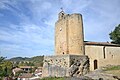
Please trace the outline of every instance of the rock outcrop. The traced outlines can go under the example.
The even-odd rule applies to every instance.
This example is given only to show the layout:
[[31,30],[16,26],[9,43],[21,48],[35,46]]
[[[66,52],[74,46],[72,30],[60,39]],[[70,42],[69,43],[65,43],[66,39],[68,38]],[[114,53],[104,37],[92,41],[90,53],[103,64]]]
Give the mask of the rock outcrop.
[[60,55],[58,56],[50,56],[44,57],[43,72],[43,77],[50,77],[48,76],[55,77],[66,77],[64,76],[73,77],[71,76],[79,77],[79,76],[87,74],[89,71],[89,60],[88,56],[82,55]]

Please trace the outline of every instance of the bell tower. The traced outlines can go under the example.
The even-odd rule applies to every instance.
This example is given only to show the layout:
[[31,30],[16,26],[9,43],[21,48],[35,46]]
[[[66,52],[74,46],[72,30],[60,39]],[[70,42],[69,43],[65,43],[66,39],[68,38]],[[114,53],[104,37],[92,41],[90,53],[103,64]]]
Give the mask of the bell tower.
[[55,51],[56,55],[68,54],[79,55],[84,55],[84,45],[83,40],[84,42],[83,26],[82,15],[80,14],[75,14],[77,13],[73,14],[64,14],[66,13],[62,10],[58,15],[58,19],[56,23],[55,24]]

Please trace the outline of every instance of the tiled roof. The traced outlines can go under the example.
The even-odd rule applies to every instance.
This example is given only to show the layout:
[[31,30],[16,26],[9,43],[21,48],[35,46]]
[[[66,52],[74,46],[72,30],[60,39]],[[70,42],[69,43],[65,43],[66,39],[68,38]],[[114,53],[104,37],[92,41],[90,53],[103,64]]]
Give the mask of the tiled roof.
[[87,45],[93,45],[106,46],[113,46],[120,47],[120,45],[119,44],[115,44],[107,42],[96,42],[84,41],[84,44]]
[[33,68],[33,66],[20,66],[20,68]]
[[16,68],[12,70],[15,72],[22,71],[24,71],[20,68]]
[[23,73],[18,77],[21,78],[31,78],[33,75],[34,74],[28,73]]

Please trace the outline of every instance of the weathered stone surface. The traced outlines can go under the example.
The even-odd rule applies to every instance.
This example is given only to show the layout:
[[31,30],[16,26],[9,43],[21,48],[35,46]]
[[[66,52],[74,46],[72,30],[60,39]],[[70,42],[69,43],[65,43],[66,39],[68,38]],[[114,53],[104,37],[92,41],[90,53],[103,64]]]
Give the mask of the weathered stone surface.
[[44,57],[43,72],[43,77],[50,77],[48,76],[56,77],[54,76],[59,77],[70,76],[74,76],[78,77],[85,74],[89,72],[89,60],[87,56],[83,55],[84,56],[80,55],[59,55],[59,56],[57,55],[55,56],[48,56]]
[[64,79],[66,80],[93,80],[93,79],[86,76],[81,76],[79,77],[68,77]]
[[86,43],[85,48],[85,54],[88,55],[89,59],[90,57],[90,69],[92,72],[95,68],[94,63],[95,65],[94,61],[97,60],[97,64],[96,62],[97,66],[98,69],[104,66],[109,65],[120,65],[120,47],[112,46],[98,45],[97,46],[93,44],[91,45],[87,45]]
[[55,54],[58,55],[70,54],[77,55],[83,55],[84,53],[84,45],[83,40],[84,42],[83,28],[82,15],[80,14],[75,14],[77,13],[73,14],[65,14],[62,10],[59,14],[59,18],[55,24]]
[[85,74],[89,72],[89,61],[88,57],[86,57],[79,59],[72,59],[73,57],[71,59],[71,60],[73,64],[72,63],[69,69],[70,76],[77,76],[78,77]]
[[120,78],[116,76],[115,76],[112,74],[108,74],[104,72],[100,69],[96,69],[96,70],[89,73],[84,76],[87,76],[95,80],[120,80]]

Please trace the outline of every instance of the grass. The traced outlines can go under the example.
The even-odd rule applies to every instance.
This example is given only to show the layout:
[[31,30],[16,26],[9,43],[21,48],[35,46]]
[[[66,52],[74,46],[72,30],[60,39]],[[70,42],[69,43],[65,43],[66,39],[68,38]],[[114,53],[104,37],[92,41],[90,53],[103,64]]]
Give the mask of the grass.
[[120,70],[120,66],[110,66],[108,67],[107,67],[103,70],[105,71],[116,70]]
[[112,74],[116,76],[120,77],[120,65],[118,66],[109,66],[104,68],[103,71],[104,71],[109,74]]
[[39,80],[66,80],[64,78],[58,77],[48,77],[44,78]]

